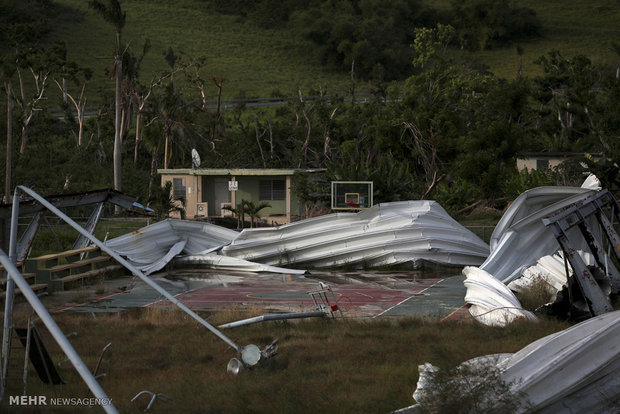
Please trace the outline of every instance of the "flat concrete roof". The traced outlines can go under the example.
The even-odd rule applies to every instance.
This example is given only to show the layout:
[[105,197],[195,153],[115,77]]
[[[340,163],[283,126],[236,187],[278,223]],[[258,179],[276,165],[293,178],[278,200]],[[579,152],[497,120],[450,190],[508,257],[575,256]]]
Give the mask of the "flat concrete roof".
[[304,172],[311,173],[324,171],[327,169],[204,169],[200,168],[194,169],[187,168],[185,169],[158,169],[157,172],[161,175],[195,175],[218,176],[280,176],[284,175],[291,176],[298,172]]

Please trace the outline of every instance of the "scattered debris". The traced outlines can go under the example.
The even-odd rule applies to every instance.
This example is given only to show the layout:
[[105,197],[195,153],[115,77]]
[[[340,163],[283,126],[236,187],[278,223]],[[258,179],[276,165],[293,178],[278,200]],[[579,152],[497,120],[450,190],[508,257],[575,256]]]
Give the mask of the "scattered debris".
[[[554,297],[567,283],[567,279],[565,262],[562,250],[553,254],[541,257],[534,265],[525,269],[520,277],[514,280],[507,285],[511,290],[518,293],[530,287],[537,281],[542,281],[548,293]],[[594,259],[592,255],[586,252],[579,251],[583,261],[588,265],[594,265]],[[568,266],[569,276],[573,274],[572,268]]]
[[308,312],[304,312],[262,315],[238,321],[232,322],[217,326],[221,329],[225,329],[242,326],[265,321],[281,320],[331,316],[333,318],[338,316],[343,317],[343,314],[337,302],[337,297],[334,293],[329,285],[323,282],[319,282],[320,289],[307,293],[312,297],[314,304],[314,311]]
[[175,263],[182,264],[186,264],[199,265],[223,271],[263,272],[290,274],[306,274],[307,270],[291,269],[267,265],[260,263],[252,262],[238,258],[219,255],[220,254],[210,253],[212,254],[193,255],[183,256],[175,258]]
[[103,348],[100,355],[96,366],[93,372],[93,376],[97,379],[106,375],[106,373],[99,374],[98,372],[103,358],[105,353],[109,349],[112,344],[110,341],[104,348]]
[[162,268],[175,256],[182,252],[189,255],[205,254],[218,249],[229,243],[237,236],[238,232],[221,227],[202,222],[176,219],[167,219],[110,240],[106,241],[106,245],[122,256],[127,257],[129,262],[147,274],[149,274]]
[[236,358],[232,358],[227,365],[227,372],[237,375],[246,367],[250,369],[268,360],[277,354],[278,346],[278,338],[265,347],[262,351],[255,345],[249,345],[243,348],[240,354],[240,359]]
[[150,410],[156,399],[159,399],[166,402],[172,402],[173,400],[168,396],[162,393],[154,393],[150,391],[146,390],[140,392],[135,396],[131,399],[132,404],[140,395],[146,394],[151,396],[151,398],[144,412],[148,412]]
[[[583,301],[593,317],[613,310],[609,296],[612,291],[615,295],[620,292],[620,273],[611,260],[610,256],[612,249],[616,258],[620,261],[620,239],[613,226],[614,218],[620,221],[620,209],[616,201],[608,190],[603,190],[581,202],[543,220],[544,225],[551,228],[564,254],[565,259],[569,262],[574,272],[573,276],[568,278],[568,289],[570,293],[572,284],[577,284],[582,295]],[[574,244],[586,243],[596,263],[590,267],[582,260]],[[601,235],[601,227],[610,247],[606,253],[603,247],[604,240]],[[606,216],[604,212],[605,207],[611,208],[611,222]],[[593,218],[597,219],[593,225],[588,224]],[[578,229],[580,234],[573,234]]]

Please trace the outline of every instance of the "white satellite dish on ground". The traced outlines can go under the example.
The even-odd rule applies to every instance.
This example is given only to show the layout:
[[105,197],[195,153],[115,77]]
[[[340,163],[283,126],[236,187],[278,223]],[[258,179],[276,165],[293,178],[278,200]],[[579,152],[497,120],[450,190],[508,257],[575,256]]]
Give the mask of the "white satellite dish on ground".
[[195,168],[200,168],[200,166],[201,162],[200,157],[196,149],[192,149],[191,151],[192,157],[192,168],[197,169]]

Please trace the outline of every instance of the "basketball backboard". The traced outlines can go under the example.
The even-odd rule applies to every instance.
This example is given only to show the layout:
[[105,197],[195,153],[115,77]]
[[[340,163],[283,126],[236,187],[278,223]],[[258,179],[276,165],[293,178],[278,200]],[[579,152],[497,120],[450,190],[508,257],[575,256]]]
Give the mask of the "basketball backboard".
[[355,210],[371,208],[373,204],[373,181],[332,181],[331,186],[331,194],[332,198],[331,207],[334,210]]

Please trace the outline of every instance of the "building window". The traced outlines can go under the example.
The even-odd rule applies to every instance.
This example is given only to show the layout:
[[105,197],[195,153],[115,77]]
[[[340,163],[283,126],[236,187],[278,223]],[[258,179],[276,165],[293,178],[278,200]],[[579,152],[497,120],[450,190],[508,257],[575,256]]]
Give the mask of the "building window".
[[549,160],[547,159],[537,159],[536,162],[536,169],[539,170],[549,168]]
[[176,200],[185,200],[186,196],[186,188],[184,184],[184,179],[182,178],[173,178],[173,199]]
[[259,180],[259,201],[285,200],[286,196],[286,184],[285,180]]

